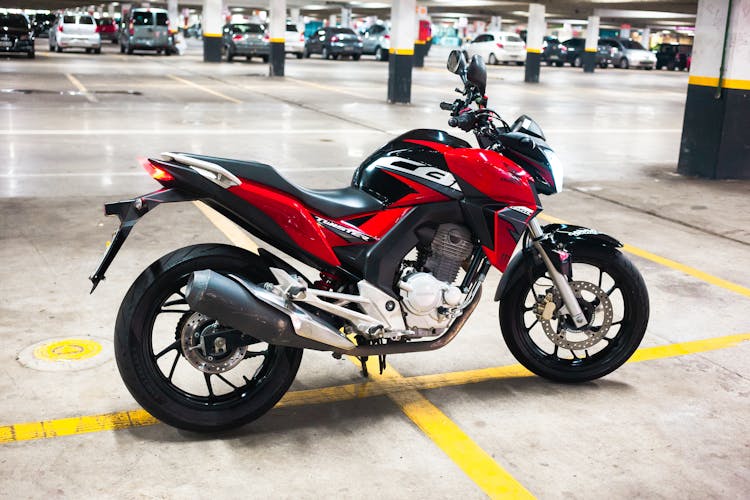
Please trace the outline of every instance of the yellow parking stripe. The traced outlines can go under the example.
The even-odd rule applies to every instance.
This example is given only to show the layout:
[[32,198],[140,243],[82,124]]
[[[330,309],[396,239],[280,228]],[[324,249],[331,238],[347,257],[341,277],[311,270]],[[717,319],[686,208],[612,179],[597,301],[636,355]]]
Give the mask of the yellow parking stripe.
[[[459,372],[398,378],[379,378],[377,383],[368,382],[288,392],[276,407],[292,407],[339,402],[402,393],[408,391],[425,390],[478,383],[495,380],[533,376],[524,367],[517,365],[512,365],[463,371]],[[150,425],[159,422],[142,409],[131,411],[36,422],[21,423],[0,427],[0,444],[19,441],[40,439]],[[630,363],[672,358],[734,347],[750,340],[750,333],[733,335],[638,349],[628,362]]]
[[[704,272],[697,269],[663,257],[632,245],[624,244],[622,249],[626,252],[651,261],[669,268],[679,271],[703,281],[750,298],[750,288],[731,282]],[[540,214],[538,217],[550,223],[569,224],[561,219],[544,214]]]
[[237,104],[241,104],[242,101],[213,90],[203,86],[176,76],[172,75],[167,75],[169,78],[200,90]]

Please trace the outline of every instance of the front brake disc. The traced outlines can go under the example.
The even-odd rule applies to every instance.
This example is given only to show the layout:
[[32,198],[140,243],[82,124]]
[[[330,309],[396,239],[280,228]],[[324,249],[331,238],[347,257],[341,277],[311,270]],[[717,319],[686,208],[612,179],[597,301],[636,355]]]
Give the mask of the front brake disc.
[[[584,291],[595,296],[599,303],[594,307],[590,307],[590,317],[587,325],[580,329],[567,328],[564,321],[558,316],[556,329],[552,324],[552,320],[539,319],[543,329],[547,337],[556,345],[565,349],[574,350],[588,349],[600,341],[608,332],[612,324],[613,314],[613,308],[610,298],[604,290],[590,282],[578,281],[573,281],[569,283],[579,301]],[[553,293],[555,303],[562,303],[558,292],[556,288]],[[601,319],[601,325],[593,327],[593,325]],[[588,302],[589,305],[594,306],[594,302]],[[575,338],[584,335],[583,339]]]

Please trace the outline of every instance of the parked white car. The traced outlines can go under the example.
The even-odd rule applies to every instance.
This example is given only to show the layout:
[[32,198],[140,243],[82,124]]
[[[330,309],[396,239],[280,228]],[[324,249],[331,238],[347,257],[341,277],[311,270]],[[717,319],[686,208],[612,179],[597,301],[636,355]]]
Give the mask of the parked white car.
[[298,59],[303,57],[305,42],[304,34],[299,31],[296,25],[289,23],[286,24],[285,41],[285,53],[290,54],[295,54]]
[[101,52],[101,38],[97,28],[97,24],[92,16],[87,14],[73,13],[66,13],[59,16],[51,27],[49,33],[49,50],[60,52],[68,48],[80,48],[85,49],[87,53],[94,52],[98,54]]
[[480,55],[487,64],[493,64],[514,62],[519,65],[523,65],[526,59],[526,47],[524,42],[517,34],[509,32],[488,32],[477,36],[471,43],[465,46],[465,54],[468,60],[474,55]]

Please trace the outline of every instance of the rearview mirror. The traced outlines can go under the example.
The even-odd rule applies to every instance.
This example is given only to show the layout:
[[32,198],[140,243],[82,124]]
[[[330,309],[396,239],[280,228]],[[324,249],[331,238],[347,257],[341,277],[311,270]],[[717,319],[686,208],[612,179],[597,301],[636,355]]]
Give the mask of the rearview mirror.
[[449,55],[447,61],[447,68],[451,73],[462,75],[466,70],[466,61],[464,57],[462,52],[458,50],[452,50]]
[[471,83],[476,86],[481,95],[485,94],[487,78],[487,74],[486,67],[482,58],[478,55],[474,55],[469,63],[467,71],[467,80]]

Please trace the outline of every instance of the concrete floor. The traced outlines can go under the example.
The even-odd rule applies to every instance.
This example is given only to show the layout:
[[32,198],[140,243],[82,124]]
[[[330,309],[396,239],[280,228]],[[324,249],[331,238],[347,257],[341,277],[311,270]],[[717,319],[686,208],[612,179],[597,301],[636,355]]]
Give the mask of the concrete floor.
[[[116,310],[128,286],[147,264],[174,248],[199,242],[227,242],[227,237],[191,204],[164,206],[140,222],[95,295],[88,295],[90,276],[117,222],[102,216],[101,203],[145,193],[157,187],[134,159],[171,149],[273,163],[292,180],[311,187],[344,186],[363,157],[398,133],[413,128],[448,128],[437,102],[450,99],[457,78],[443,69],[444,54],[432,53],[424,69],[415,70],[411,106],[385,105],[387,66],[366,57],[360,62],[287,59],[287,78],[270,80],[262,62],[204,65],[196,49],[181,57],[119,55],[114,45],[99,56],[76,53],[51,54],[40,39],[36,60],[0,58],[0,339],[0,426],[137,409],[120,380],[113,360],[83,371],[47,372],[25,368],[15,359],[23,349],[44,339],[88,335],[105,342],[111,338]],[[523,84],[523,67],[489,67],[489,104],[510,121],[523,111],[539,122],[566,165],[566,192],[543,201],[550,215],[612,234],[635,248],[634,258],[650,289],[652,317],[642,348],[750,333],[750,182],[692,180],[675,174],[688,75],[673,72],[604,70],[589,76],[571,68],[543,68],[540,85]],[[750,367],[750,342],[716,350],[700,348],[625,366],[600,381],[569,387],[519,375],[468,384],[439,384],[421,392],[498,465],[538,498],[746,498],[750,487]],[[447,454],[393,403],[402,383],[395,383],[380,396],[283,406],[241,430],[219,436],[198,436],[161,425],[0,444],[0,496],[289,498],[356,497],[371,493],[383,498],[482,498],[486,491]],[[445,349],[430,354],[393,356],[388,360],[404,377],[460,372],[515,364],[501,340],[492,293],[500,275],[489,276],[482,304],[457,339]],[[362,383],[357,366],[324,353],[307,352],[292,391]]]

